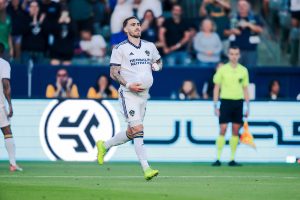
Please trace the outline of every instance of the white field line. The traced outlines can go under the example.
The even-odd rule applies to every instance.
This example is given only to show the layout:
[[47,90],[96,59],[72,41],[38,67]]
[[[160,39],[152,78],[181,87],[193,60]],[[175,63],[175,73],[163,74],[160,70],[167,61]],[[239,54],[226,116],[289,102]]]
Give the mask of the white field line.
[[[0,178],[34,178],[39,179],[48,178],[52,178],[81,179],[133,179],[142,178],[142,176],[55,176],[33,175],[34,176],[23,175],[25,176],[19,175],[0,175]],[[300,181],[300,177],[292,176],[157,176],[160,178],[164,178],[169,179],[167,178],[174,179],[191,179],[189,178],[196,179],[202,179],[200,178],[207,179],[205,178],[212,179],[216,178],[218,179],[223,178],[225,179],[230,178],[249,179],[299,179]]]

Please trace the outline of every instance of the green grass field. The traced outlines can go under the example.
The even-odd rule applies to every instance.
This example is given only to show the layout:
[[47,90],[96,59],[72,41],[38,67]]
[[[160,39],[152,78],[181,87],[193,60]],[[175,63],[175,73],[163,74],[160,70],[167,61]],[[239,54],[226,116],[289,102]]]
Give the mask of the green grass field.
[[144,180],[138,163],[107,163],[103,166],[99,166],[95,163],[38,162],[20,162],[25,171],[20,173],[8,173],[7,162],[0,162],[0,200],[68,200],[135,199],[143,200],[146,199],[176,199],[185,200],[189,199],[206,200],[279,200],[300,200],[300,165],[274,164],[246,164],[242,167],[232,168],[225,165],[218,168],[213,168],[207,163],[153,163],[152,166],[160,170],[160,175],[153,180],[148,182]]

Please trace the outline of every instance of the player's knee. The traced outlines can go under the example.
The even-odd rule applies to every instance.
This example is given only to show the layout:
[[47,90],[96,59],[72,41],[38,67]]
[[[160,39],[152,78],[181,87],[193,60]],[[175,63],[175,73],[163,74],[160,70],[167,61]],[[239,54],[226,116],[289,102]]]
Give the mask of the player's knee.
[[139,124],[139,125],[131,127],[129,132],[128,130],[127,132],[127,136],[129,139],[133,139],[139,137],[143,137],[144,135],[143,129],[143,125],[141,124]]
[[9,126],[1,128],[4,136],[4,138],[12,138],[13,136],[12,137],[12,132]]

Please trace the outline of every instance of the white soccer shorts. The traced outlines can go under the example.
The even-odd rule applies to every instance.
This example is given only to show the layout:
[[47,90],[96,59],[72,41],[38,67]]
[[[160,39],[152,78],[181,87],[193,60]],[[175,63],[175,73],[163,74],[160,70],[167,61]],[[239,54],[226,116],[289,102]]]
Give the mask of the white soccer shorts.
[[126,120],[130,127],[132,127],[143,124],[143,122],[146,110],[147,98],[148,100],[148,95],[139,95],[138,93],[134,93],[129,91],[125,91],[121,89],[119,89],[119,101],[121,108],[121,112]]

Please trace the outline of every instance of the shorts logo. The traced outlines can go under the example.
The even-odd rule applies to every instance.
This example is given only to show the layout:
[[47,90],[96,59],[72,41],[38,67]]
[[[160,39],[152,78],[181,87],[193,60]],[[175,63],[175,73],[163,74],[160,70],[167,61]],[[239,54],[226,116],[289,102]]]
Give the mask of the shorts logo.
[[148,57],[150,54],[150,53],[147,49],[145,52]]
[[[119,131],[120,127],[117,115],[111,105],[106,101],[99,102],[92,100],[67,100],[63,101],[53,100],[48,106],[44,112],[40,124],[40,139],[44,150],[48,157],[52,160],[79,161],[95,161],[97,152],[96,143],[99,140],[107,140],[115,135]],[[110,149],[105,159],[107,160],[112,156],[116,149]]]
[[135,112],[134,110],[130,110],[129,113],[132,117],[134,116]]

